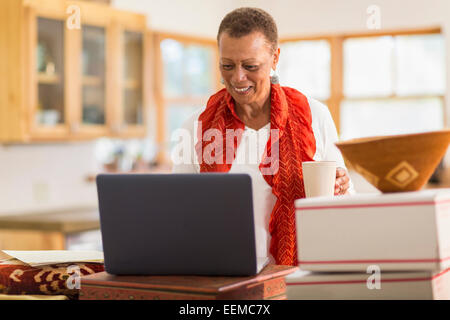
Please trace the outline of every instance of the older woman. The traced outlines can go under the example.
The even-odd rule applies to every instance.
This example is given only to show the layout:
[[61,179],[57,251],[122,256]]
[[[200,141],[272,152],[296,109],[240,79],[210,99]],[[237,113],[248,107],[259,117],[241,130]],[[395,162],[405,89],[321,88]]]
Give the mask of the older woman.
[[[248,173],[252,178],[257,256],[262,258],[268,257],[276,264],[297,265],[297,258],[294,199],[305,197],[301,165],[302,161],[332,160],[338,163],[336,175],[335,194],[346,194],[352,187],[341,155],[333,143],[337,141],[337,132],[329,111],[325,105],[291,88],[280,86],[276,77],[270,77],[271,70],[275,71],[280,55],[276,25],[272,17],[263,10],[255,8],[240,8],[228,13],[221,22],[217,36],[220,60],[220,69],[225,88],[210,97],[206,107],[199,111],[185,123],[184,127],[195,139],[195,151],[190,152],[183,163],[176,162],[173,171],[177,173],[200,172],[215,172]],[[251,161],[252,157],[258,161]]]

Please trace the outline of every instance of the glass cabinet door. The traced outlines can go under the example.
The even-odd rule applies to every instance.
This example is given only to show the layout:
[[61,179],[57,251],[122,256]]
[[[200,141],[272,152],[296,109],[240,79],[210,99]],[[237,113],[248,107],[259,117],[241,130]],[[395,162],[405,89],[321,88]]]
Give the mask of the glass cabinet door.
[[143,34],[138,32],[125,31],[123,35],[124,51],[124,66],[123,73],[124,77],[123,98],[123,121],[125,125],[143,125],[143,99],[142,95],[143,73],[143,53],[144,49]]
[[105,73],[106,67],[105,62],[106,46],[106,35],[105,28],[86,25],[82,27],[82,115],[82,123],[89,125],[105,125],[105,92],[106,88],[105,83]]
[[37,18],[38,39],[36,55],[37,77],[38,86],[37,97],[38,98],[37,111],[35,115],[35,123],[39,126],[53,127],[65,123],[64,82],[64,21],[44,18]]

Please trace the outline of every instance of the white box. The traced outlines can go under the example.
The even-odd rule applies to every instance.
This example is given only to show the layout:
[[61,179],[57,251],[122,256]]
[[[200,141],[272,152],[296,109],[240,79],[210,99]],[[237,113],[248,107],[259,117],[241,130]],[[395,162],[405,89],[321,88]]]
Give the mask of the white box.
[[360,194],[330,198],[313,198],[296,200],[296,219],[299,267],[304,270],[319,271],[351,271],[366,272],[368,265],[378,265],[382,271],[443,270],[450,266],[450,189],[431,189],[415,192],[380,194]]
[[287,276],[286,277],[286,291],[288,300],[319,299],[359,299],[363,300],[374,299],[404,299],[439,300],[443,299],[450,300],[450,269],[440,272],[426,271],[394,272],[380,273],[378,280],[381,280],[377,283],[373,274],[357,273],[318,273],[300,270]]

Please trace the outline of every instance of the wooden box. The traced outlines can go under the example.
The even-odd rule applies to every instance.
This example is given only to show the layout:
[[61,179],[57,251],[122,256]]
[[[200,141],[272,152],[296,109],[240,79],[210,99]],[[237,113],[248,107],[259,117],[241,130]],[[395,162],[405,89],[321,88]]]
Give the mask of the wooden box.
[[268,265],[256,276],[245,277],[197,276],[115,276],[104,272],[82,277],[81,281],[80,300],[175,300],[179,299],[188,300],[230,300],[241,299],[245,300],[262,299],[277,300],[286,299],[286,291],[285,276],[295,271],[298,267],[275,265]]

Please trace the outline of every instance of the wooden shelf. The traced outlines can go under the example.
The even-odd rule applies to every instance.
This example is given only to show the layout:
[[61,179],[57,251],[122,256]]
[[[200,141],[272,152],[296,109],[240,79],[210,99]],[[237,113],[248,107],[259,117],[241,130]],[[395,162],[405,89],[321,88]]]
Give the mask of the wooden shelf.
[[58,84],[60,80],[59,75],[55,74],[38,73],[37,77],[39,85],[40,84]]
[[102,78],[101,77],[93,76],[83,76],[82,79],[82,84],[85,86],[101,86],[104,82]]
[[125,89],[136,90],[141,88],[141,83],[139,81],[132,79],[127,79],[126,81],[125,79],[123,85]]

